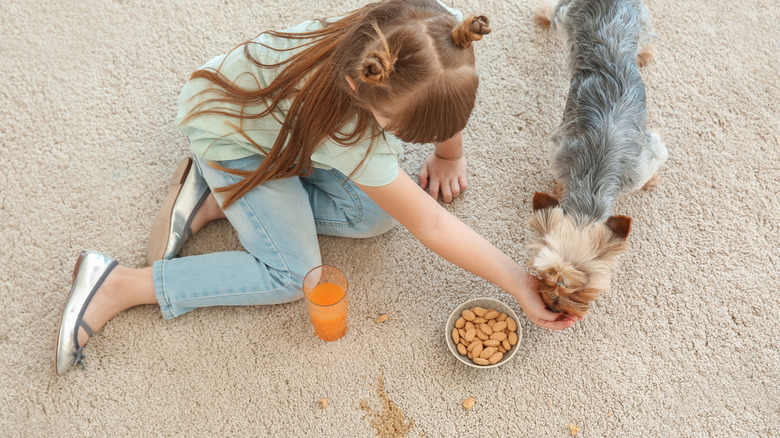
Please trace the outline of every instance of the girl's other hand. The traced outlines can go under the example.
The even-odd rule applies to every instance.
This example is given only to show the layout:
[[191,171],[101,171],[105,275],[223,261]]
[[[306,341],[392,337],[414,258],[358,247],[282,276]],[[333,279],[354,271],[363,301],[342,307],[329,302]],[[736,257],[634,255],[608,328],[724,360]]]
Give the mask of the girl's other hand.
[[539,292],[539,279],[523,271],[524,281],[520,281],[517,289],[509,291],[518,301],[522,309],[529,320],[537,326],[553,330],[561,330],[571,327],[576,321],[585,319],[564,313],[556,313],[548,310]]
[[441,158],[433,152],[424,162],[418,174],[418,182],[423,189],[427,189],[429,193],[436,200],[440,192],[444,202],[449,203],[460,195],[466,189],[468,184],[467,177],[467,165],[465,156],[452,159]]

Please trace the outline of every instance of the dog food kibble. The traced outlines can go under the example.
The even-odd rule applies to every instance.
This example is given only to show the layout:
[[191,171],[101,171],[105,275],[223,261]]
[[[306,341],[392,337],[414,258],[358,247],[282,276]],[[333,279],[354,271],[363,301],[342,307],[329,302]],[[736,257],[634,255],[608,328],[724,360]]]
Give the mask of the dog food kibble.
[[518,343],[517,325],[515,321],[504,313],[500,313],[494,309],[486,309],[479,307],[473,307],[462,311],[461,317],[457,320],[452,332],[452,337],[460,355],[466,356],[478,365],[490,365],[498,363],[511,348]]

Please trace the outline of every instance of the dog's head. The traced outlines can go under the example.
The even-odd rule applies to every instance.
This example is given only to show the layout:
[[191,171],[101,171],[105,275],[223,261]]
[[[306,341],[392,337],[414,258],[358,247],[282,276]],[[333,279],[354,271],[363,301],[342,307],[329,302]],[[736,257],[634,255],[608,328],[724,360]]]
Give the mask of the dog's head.
[[624,248],[630,229],[631,219],[625,216],[612,216],[603,223],[595,222],[579,226],[558,204],[558,200],[546,194],[536,192],[533,201],[533,215],[530,222],[532,233],[530,237],[528,247],[532,252],[530,264],[540,277],[540,290],[543,299],[550,310],[557,312],[563,312],[582,317],[590,310],[590,302],[596,299],[600,293],[609,291],[612,273],[618,256]]

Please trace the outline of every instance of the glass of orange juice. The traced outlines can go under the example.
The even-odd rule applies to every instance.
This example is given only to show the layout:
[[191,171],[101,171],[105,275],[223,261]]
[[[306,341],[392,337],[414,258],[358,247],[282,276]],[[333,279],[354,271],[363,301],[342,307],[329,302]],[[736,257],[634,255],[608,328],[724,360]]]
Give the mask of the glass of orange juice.
[[314,268],[305,275],[303,282],[303,288],[308,312],[312,322],[315,334],[320,338],[326,341],[333,341],[342,337],[347,332],[347,324],[348,302],[346,277],[340,269],[327,265],[322,265]]

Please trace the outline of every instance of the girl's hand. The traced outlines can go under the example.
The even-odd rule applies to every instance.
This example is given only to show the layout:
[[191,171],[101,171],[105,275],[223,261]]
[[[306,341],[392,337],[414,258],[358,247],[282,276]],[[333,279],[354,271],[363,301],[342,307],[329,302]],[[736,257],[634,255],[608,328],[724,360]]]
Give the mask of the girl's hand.
[[522,309],[529,320],[537,326],[553,330],[561,330],[571,327],[575,322],[585,318],[579,318],[575,316],[564,313],[555,313],[548,310],[539,292],[539,280],[535,277],[523,271],[524,280],[520,281],[517,289],[509,291],[518,301]]
[[418,181],[421,187],[425,190],[427,186],[429,194],[436,200],[440,192],[444,202],[448,203],[459,196],[466,189],[468,184],[467,177],[467,165],[465,156],[460,156],[459,158],[447,159],[439,157],[436,153],[432,153],[424,162],[418,174]]

